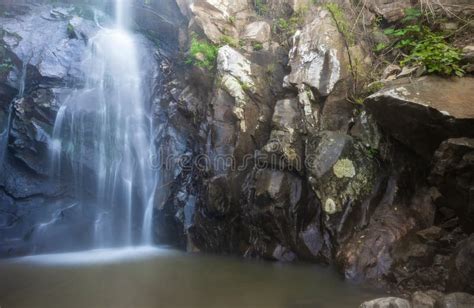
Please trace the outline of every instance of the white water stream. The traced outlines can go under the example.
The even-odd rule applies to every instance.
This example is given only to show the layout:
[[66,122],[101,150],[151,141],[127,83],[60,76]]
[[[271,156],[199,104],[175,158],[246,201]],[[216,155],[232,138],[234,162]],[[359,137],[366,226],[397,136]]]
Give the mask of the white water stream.
[[76,91],[69,97],[59,110],[54,129],[51,147],[51,155],[53,166],[53,175],[57,178],[72,177],[78,201],[95,207],[94,248],[148,245],[152,243],[152,219],[156,185],[156,174],[151,165],[151,157],[153,153],[153,143],[150,136],[151,122],[147,109],[144,94],[144,84],[139,60],[144,52],[137,43],[134,35],[128,30],[130,6],[129,0],[116,0],[116,22],[113,27],[101,29],[88,43],[88,54],[82,65],[86,78],[85,88]]

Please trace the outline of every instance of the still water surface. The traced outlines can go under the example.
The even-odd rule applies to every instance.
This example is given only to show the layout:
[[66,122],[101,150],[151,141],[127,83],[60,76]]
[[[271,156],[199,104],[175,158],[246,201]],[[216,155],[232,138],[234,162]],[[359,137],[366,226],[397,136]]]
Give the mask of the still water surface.
[[362,288],[345,282],[331,269],[313,265],[298,265],[243,261],[237,259],[211,256],[191,255],[172,250],[148,247],[114,250],[98,250],[86,252],[25,257],[0,261],[0,308],[29,307],[82,307],[157,307],[161,308],[176,307],[230,308],[235,307],[294,308],[298,307],[331,308],[358,307],[361,302],[382,295],[371,290]]

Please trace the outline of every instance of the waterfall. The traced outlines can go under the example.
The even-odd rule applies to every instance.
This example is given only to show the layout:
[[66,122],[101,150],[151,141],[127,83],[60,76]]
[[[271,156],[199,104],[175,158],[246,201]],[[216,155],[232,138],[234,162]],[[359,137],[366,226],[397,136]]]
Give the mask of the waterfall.
[[[2,131],[0,133],[0,167],[3,167],[4,161],[6,156],[12,121],[14,110],[14,102],[11,102],[7,112],[7,120]],[[18,92],[17,99],[24,97],[26,79],[28,62],[24,61],[19,79]]]
[[154,151],[151,136],[151,122],[144,95],[144,84],[139,60],[143,52],[132,33],[127,30],[130,17],[125,13],[130,11],[127,0],[116,0],[116,22],[112,28],[104,28],[88,42],[88,54],[82,65],[86,78],[85,87],[72,93],[61,107],[57,116],[50,148],[52,161],[52,171],[55,179],[71,178],[75,189],[75,194],[80,203],[94,209],[95,223],[93,227],[94,247],[148,245],[152,243],[152,218],[156,184],[156,174],[152,168],[150,158]]

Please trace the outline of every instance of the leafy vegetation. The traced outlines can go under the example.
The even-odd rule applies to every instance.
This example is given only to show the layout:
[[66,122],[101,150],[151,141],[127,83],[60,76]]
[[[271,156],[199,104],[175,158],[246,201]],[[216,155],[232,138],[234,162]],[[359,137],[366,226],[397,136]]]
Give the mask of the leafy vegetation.
[[228,45],[235,48],[239,48],[241,44],[241,42],[235,38],[227,35],[224,35],[220,37],[220,41],[221,45]]
[[282,35],[286,38],[294,34],[300,26],[304,23],[304,19],[308,8],[304,7],[293,13],[292,17],[286,18],[280,18],[275,22],[274,27],[274,33]]
[[198,67],[204,68],[210,71],[214,67],[217,57],[218,50],[218,46],[204,41],[199,40],[194,36],[192,39],[188,57],[187,56],[186,63],[188,64],[192,64]]
[[[384,33],[394,40],[393,47],[401,53],[402,57],[399,64],[403,66],[410,65],[421,65],[425,66],[428,73],[444,75],[454,75],[462,76],[464,73],[460,63],[461,59],[461,52],[456,48],[450,45],[445,34],[440,32],[434,32],[429,26],[421,11],[416,9],[408,9],[405,13],[406,17],[402,21],[400,26],[396,28],[387,28]],[[378,46],[376,50],[383,50],[388,47]]]
[[254,0],[254,6],[256,11],[258,15],[262,16],[266,15],[269,11],[269,8],[265,0]]

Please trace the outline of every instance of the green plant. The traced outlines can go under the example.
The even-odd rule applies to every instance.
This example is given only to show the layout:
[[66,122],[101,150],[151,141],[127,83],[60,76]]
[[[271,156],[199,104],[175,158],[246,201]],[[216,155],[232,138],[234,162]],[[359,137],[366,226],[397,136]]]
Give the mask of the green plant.
[[236,17],[234,16],[230,16],[229,15],[228,20],[231,25],[235,25],[236,19]]
[[262,16],[267,14],[269,11],[268,5],[266,4],[265,0],[254,0],[254,3],[255,9],[258,15]]
[[74,27],[71,23],[68,23],[67,28],[67,34],[70,39],[76,39],[77,37]]
[[0,63],[0,74],[8,73],[13,67],[13,65],[11,61],[11,59],[7,58]]
[[263,49],[263,44],[258,42],[254,42],[252,45],[254,51],[259,51]]
[[421,65],[425,66],[428,73],[444,75],[454,75],[463,76],[464,72],[460,64],[461,58],[461,52],[456,48],[449,44],[446,37],[443,33],[435,32],[428,26],[420,10],[410,9],[405,12],[406,17],[402,21],[401,27],[395,28],[388,28],[383,32],[396,41],[393,46],[401,52],[402,58],[399,65]]
[[199,40],[194,36],[192,39],[188,57],[187,56],[186,63],[188,64],[192,64],[197,66],[203,68],[210,70],[214,67],[217,57],[218,50],[218,46],[214,45],[214,44]]

